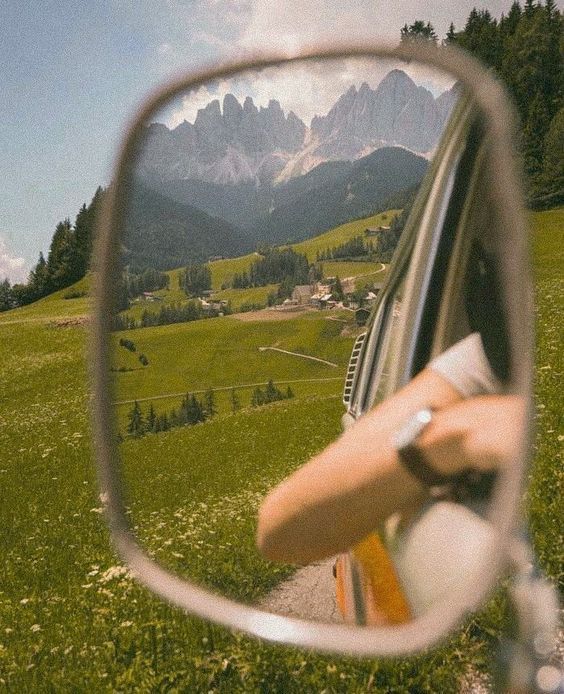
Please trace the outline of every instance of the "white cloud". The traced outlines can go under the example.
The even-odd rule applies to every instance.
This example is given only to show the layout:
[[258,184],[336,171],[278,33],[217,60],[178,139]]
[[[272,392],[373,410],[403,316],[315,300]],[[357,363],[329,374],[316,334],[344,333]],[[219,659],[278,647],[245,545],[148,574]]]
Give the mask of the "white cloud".
[[7,278],[13,283],[16,282],[23,282],[26,280],[28,272],[25,259],[21,257],[16,257],[12,255],[6,245],[5,241],[0,236],[0,280]]
[[284,51],[291,56],[301,47],[311,45],[320,41],[326,42],[343,40],[347,38],[366,39],[373,38],[378,31],[378,13],[374,11],[373,3],[362,0],[352,0],[347,3],[334,3],[327,0],[287,0],[283,3],[276,0],[263,0],[254,3],[250,19],[238,42],[245,50],[260,47]]

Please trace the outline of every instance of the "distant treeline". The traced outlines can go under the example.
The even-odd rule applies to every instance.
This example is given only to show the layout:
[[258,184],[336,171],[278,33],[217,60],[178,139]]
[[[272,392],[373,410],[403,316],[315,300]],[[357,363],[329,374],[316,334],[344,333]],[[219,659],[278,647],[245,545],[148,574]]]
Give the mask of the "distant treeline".
[[237,289],[242,288],[265,286],[269,284],[280,283],[286,281],[295,285],[308,283],[310,267],[306,256],[298,253],[290,248],[265,247],[260,249],[261,257],[251,263],[249,270],[233,276],[232,287]]
[[[219,316],[219,310],[213,309],[208,309],[204,310],[199,301],[189,301],[183,304],[175,304],[162,306],[158,311],[152,311],[146,310],[142,312],[140,320],[126,314],[113,316],[113,330],[119,331],[136,329],[140,328],[179,323],[189,322],[206,318],[211,318]],[[233,313],[229,304],[222,308],[221,312],[225,315]]]
[[272,380],[269,380],[264,390],[259,386],[256,387],[253,392],[251,398],[251,406],[256,407],[261,406],[273,402],[293,398],[294,394],[289,385],[285,392],[281,391],[273,382]]
[[[127,422],[126,431],[129,436],[138,438],[148,433],[157,433],[179,427],[194,425],[207,420],[217,414],[217,409],[214,391],[210,388],[204,394],[202,399],[197,398],[194,394],[187,393],[179,407],[160,414],[156,413],[151,403],[146,415],[136,400],[127,416]],[[281,391],[270,378],[264,389],[257,385],[251,397],[251,406],[258,407],[276,401],[293,398],[294,394],[289,385],[286,391]],[[236,389],[232,388],[230,392],[231,411],[236,412],[241,408],[239,395]]]
[[365,242],[362,236],[358,235],[340,245],[321,251],[316,253],[316,261],[341,260],[345,260],[357,258],[365,258],[374,254],[375,245],[372,241]]
[[201,296],[204,291],[211,290],[212,284],[211,271],[208,265],[192,263],[179,273],[179,283],[189,297],[194,297]]
[[138,273],[126,272],[123,277],[124,291],[127,297],[131,299],[139,296],[145,292],[151,292],[169,287],[170,278],[167,274],[151,268],[148,268]]
[[214,416],[217,412],[214,392],[210,389],[204,395],[203,401],[199,399],[193,394],[188,393],[182,401],[179,408],[157,415],[152,404],[145,416],[137,400],[128,414],[128,421],[126,429],[128,435],[138,438],[148,433],[156,433],[178,427],[197,424]]

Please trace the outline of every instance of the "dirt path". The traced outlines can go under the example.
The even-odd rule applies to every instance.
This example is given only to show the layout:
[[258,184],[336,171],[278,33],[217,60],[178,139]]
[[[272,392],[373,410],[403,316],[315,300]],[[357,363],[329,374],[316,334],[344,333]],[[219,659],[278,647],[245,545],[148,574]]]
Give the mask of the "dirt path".
[[386,267],[384,263],[380,263],[380,268],[377,270],[357,275],[354,275],[350,277],[343,278],[343,281],[348,281],[357,279],[362,277],[366,277],[371,275],[378,274],[383,271],[384,271]]
[[275,347],[258,347],[259,351],[265,351],[269,350],[291,355],[323,363],[333,367],[338,367],[339,365],[330,361],[319,358],[309,355],[294,352]]
[[342,619],[336,605],[335,594],[335,580],[333,576],[333,570],[334,558],[300,568],[293,576],[276,587],[260,602],[260,606],[266,610],[287,616],[304,618],[320,622],[339,623]]
[[308,306],[294,306],[288,309],[283,309],[267,308],[258,310],[232,314],[230,318],[244,322],[257,321],[272,321],[287,320],[295,318],[306,313],[316,312],[319,310]]
[[[232,390],[233,389],[237,390],[243,388],[259,387],[266,386],[268,382],[258,382],[256,383],[250,383],[216,387],[209,389],[190,390],[189,392],[195,394],[205,393],[208,390],[215,392]],[[142,402],[180,397],[184,397],[186,392],[180,393],[170,393],[140,398],[117,401],[113,402],[113,405],[133,404],[135,401]],[[276,384],[285,385],[300,383],[315,382],[325,382],[339,380],[344,382],[344,376],[338,376],[336,377],[317,378],[305,379],[283,380],[276,380]]]

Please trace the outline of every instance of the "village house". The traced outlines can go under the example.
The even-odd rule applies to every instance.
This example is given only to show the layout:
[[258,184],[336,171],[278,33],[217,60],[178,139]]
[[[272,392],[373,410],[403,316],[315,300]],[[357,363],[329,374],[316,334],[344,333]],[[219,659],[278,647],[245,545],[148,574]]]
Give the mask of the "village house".
[[202,310],[205,314],[210,314],[221,313],[227,307],[228,303],[226,300],[213,301],[213,300],[208,301],[204,299],[200,299],[200,306]]
[[141,299],[144,301],[151,302],[158,301],[162,301],[162,297],[156,296],[151,292],[142,292]]
[[313,289],[311,285],[297,285],[294,289],[291,296],[292,303],[299,305],[305,305],[310,303],[313,293]]

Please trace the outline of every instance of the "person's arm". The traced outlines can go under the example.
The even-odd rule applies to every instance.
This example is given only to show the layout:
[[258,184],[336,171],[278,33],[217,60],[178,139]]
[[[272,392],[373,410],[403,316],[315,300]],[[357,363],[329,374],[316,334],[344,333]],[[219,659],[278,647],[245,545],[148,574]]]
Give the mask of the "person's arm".
[[377,527],[393,512],[420,507],[425,498],[425,491],[419,483],[400,463],[392,443],[392,436],[411,414],[424,407],[443,408],[460,400],[460,393],[444,378],[430,369],[425,369],[405,387],[357,421],[338,439],[273,490],[265,499],[260,509],[257,539],[258,548],[269,559],[299,563],[307,563],[345,550]]
[[444,474],[455,474],[466,469],[490,470],[506,463],[516,454],[523,426],[523,400],[516,396],[494,395],[478,396],[462,402],[460,393],[439,374],[428,368],[400,391],[360,419],[336,441],[283,482],[268,495],[260,509],[257,539],[258,548],[268,558],[280,561],[308,563],[345,550],[377,528],[394,512],[414,513],[426,499],[426,490],[402,465],[392,442],[393,436],[410,415],[423,407],[437,409],[431,422],[416,442],[431,467]]

